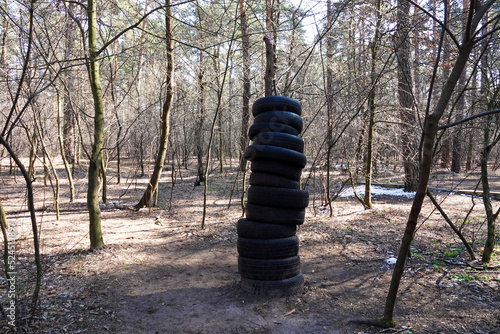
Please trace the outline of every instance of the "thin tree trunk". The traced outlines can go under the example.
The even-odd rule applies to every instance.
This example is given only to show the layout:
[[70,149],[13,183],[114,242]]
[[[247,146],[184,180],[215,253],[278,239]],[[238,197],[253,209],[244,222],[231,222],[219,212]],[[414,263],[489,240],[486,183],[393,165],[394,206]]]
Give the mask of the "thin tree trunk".
[[4,209],[3,208],[1,202],[0,203],[0,226],[4,240],[4,263],[5,273],[6,279],[10,279],[10,273],[11,271],[9,261],[8,259],[9,255],[9,241],[8,233],[9,227]]
[[386,301],[383,318],[379,320],[382,324],[394,326],[394,311],[396,299],[404,269],[406,258],[409,253],[424,199],[426,195],[433,159],[433,154],[436,135],[438,128],[438,123],[446,109],[460,77],[460,76],[466,65],[470,54],[475,43],[471,36],[476,29],[480,19],[488,8],[488,5],[480,6],[475,7],[476,13],[470,16],[471,20],[469,24],[471,35],[465,35],[452,70],[441,91],[441,95],[433,112],[426,116],[423,131],[422,159],[420,165],[419,182],[400,247],[396,264],[393,273],[389,290]]
[[481,180],[483,192],[482,196],[487,219],[487,236],[482,257],[482,263],[489,263],[493,254],[495,245],[496,233],[495,222],[499,212],[494,215],[490,198],[490,190],[488,174],[488,160],[492,147],[500,140],[500,136],[499,134],[492,144],[490,141],[490,124],[493,116],[489,115],[484,129],[483,144],[483,148],[481,154]]
[[[63,144],[64,155],[69,164],[74,164],[75,160],[75,136],[74,132],[75,124],[74,114],[71,102],[71,98],[70,94],[74,91],[74,78],[71,77],[72,73],[65,71],[63,75],[66,88],[64,96],[64,100],[63,134]],[[68,15],[66,19],[65,32],[65,58],[69,59],[72,57],[75,41],[73,19],[74,15],[75,3],[69,2],[66,8]]]
[[166,96],[162,110],[159,147],[152,176],[146,190],[138,204],[137,203],[136,208],[149,207],[152,198],[157,189],[165,161],[168,146],[169,132],[170,118],[174,92],[174,69],[173,46],[172,26],[171,21],[172,17],[171,0],[165,0],[165,35],[167,76],[166,83],[167,87]]
[[[334,109],[333,90],[334,92],[333,83],[333,71],[334,39],[333,31],[332,27],[333,23],[333,9],[332,0],[327,0],[327,27],[329,31],[327,35],[327,58],[326,73],[327,89],[326,93],[327,105],[327,140],[326,175],[326,185],[323,181],[326,196],[325,200],[329,208],[329,217],[333,218],[333,208],[330,190],[331,178],[331,158],[333,147],[333,115]],[[322,170],[320,170],[322,176]]]
[[57,90],[58,110],[57,116],[58,138],[60,149],[61,156],[65,169],[68,179],[70,190],[70,203],[74,202],[74,186],[71,169],[69,161],[66,158],[64,147],[63,134],[61,124],[61,118],[63,111],[63,102],[59,90]]
[[250,69],[250,40],[248,34],[248,26],[246,14],[246,0],[239,0],[240,20],[242,41],[243,81],[242,108],[242,126],[240,136],[240,157],[239,170],[243,172],[247,164],[243,156],[243,153],[249,143],[248,132],[250,120],[250,98],[251,92]]
[[[52,159],[46,147],[45,143],[43,139],[44,137],[41,131],[40,127],[41,121],[37,118],[36,114],[40,113],[33,108],[34,114],[34,122],[35,130],[40,138],[40,144],[42,149],[43,157],[43,162],[45,173],[45,179],[49,179],[51,187],[53,191],[55,211],[56,211],[56,220],[59,220],[60,216],[59,203],[59,192],[60,194],[59,178],[55,167]],[[50,175],[51,173],[54,175],[55,187],[53,183]],[[47,165],[47,159],[49,164]],[[50,170],[48,169],[50,165]]]
[[205,181],[204,176],[203,153],[204,140],[203,131],[203,127],[205,119],[206,114],[205,101],[205,86],[204,81],[203,82],[205,69],[204,51],[200,49],[199,60],[199,65],[200,67],[198,75],[199,110],[199,113],[196,128],[196,141],[197,163],[197,176],[196,185],[202,185]]
[[377,0],[375,7],[377,20],[376,22],[375,35],[371,44],[371,54],[370,77],[370,83],[371,89],[367,100],[369,117],[368,134],[366,147],[365,168],[365,193],[363,201],[364,208],[371,209],[373,206],[371,196],[371,186],[373,174],[373,157],[375,121],[375,102],[377,86],[376,84],[378,79],[376,68],[376,64],[378,56],[378,51],[380,36],[381,34],[380,29],[382,17],[381,8],[381,0]]
[[267,33],[264,37],[265,44],[266,64],[265,74],[264,78],[265,86],[265,96],[273,96],[273,81],[275,74],[275,49],[272,38],[274,30],[273,23],[273,0],[266,0],[266,25]]
[[[481,180],[483,191],[483,199],[487,220],[487,236],[482,257],[482,263],[489,263],[494,250],[496,237],[495,224],[498,213],[494,214],[490,198],[490,190],[488,174],[488,161],[492,148],[497,144],[500,139],[500,134],[497,133],[497,137],[491,141],[490,134],[490,128],[492,125],[492,116],[489,114],[487,121],[485,122],[483,136],[483,147],[480,158],[481,174]],[[482,67],[481,86],[482,96],[485,102],[491,99],[489,89],[490,91],[490,82],[487,69],[488,67],[489,53],[487,39],[484,42],[484,48],[485,48],[481,62]],[[486,102],[486,110],[490,109],[492,106],[492,102]],[[483,19],[483,23],[486,25],[488,21],[488,15],[487,13]],[[488,34],[488,27],[485,27],[483,31],[484,35]],[[492,96],[496,96],[494,92]],[[498,94],[498,89],[496,93]]]
[[[453,133],[452,146],[452,152],[451,171],[459,174],[462,168],[463,145],[464,137],[463,130],[460,124]],[[465,90],[466,80],[467,64],[463,70],[460,76],[458,84],[458,91],[462,93],[457,102],[455,110],[455,120],[459,120],[464,118],[465,112],[465,103],[466,105],[464,90]],[[469,0],[463,0],[463,8],[464,8],[462,16],[462,36],[466,33],[468,14]]]
[[398,98],[400,111],[401,127],[401,144],[404,172],[405,177],[404,184],[405,191],[414,191],[418,182],[417,149],[417,142],[414,135],[416,120],[415,108],[412,93],[412,78],[410,62],[410,36],[409,17],[410,3],[405,0],[398,0],[397,9],[397,39],[396,52],[398,63]]
[[461,232],[459,228],[456,227],[448,216],[441,207],[429,190],[427,190],[427,195],[436,208],[441,214],[445,220],[455,233],[459,237],[463,244],[466,248],[471,258],[471,260],[476,260],[476,258],[473,250],[471,246]]
[[104,109],[101,84],[100,79],[100,73],[97,49],[97,31],[96,0],[88,0],[87,13],[89,25],[88,30],[89,56],[89,75],[94,105],[94,125],[92,150],[89,163],[88,176],[87,207],[89,212],[89,223],[90,245],[91,249],[104,246],[101,228],[101,213],[99,205],[99,171],[101,166],[104,134]]
[[40,252],[38,234],[38,230],[36,220],[32,182],[33,182],[29,175],[24,166],[10,146],[0,134],[0,143],[5,147],[16,164],[20,170],[24,178],[26,183],[28,204],[28,209],[30,213],[31,222],[33,235],[36,269],[36,281],[35,286],[32,297],[32,312],[34,312],[36,308],[38,300],[38,297],[41,285],[42,273],[42,265],[40,256]]
[[[443,52],[442,59],[443,57],[442,68],[442,81],[444,82],[448,78],[450,74],[452,53],[451,50],[451,42],[449,37],[445,34],[443,44]],[[451,169],[451,139],[448,133],[446,132],[442,135],[441,146],[441,152],[440,156],[441,160],[441,168],[447,169]],[[451,19],[450,0],[444,0],[444,6],[449,9],[445,13],[444,23],[447,27]]]

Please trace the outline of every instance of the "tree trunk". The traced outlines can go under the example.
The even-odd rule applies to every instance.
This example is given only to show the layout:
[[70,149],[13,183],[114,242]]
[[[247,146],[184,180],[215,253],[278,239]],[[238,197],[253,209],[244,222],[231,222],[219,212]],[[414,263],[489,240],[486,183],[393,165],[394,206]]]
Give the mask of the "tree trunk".
[[174,90],[174,70],[173,47],[173,41],[171,21],[172,12],[171,7],[171,0],[165,0],[165,42],[167,54],[166,56],[167,66],[167,88],[166,97],[162,108],[160,140],[159,147],[152,176],[145,192],[142,198],[136,206],[138,208],[149,207],[152,198],[158,187],[159,182],[164,164],[167,151],[169,134],[170,117],[173,100]]
[[333,147],[333,119],[334,105],[333,94],[334,90],[333,83],[334,80],[333,73],[334,38],[332,26],[333,24],[333,9],[332,0],[327,0],[327,27],[329,31],[327,35],[327,55],[326,76],[327,88],[326,92],[327,108],[327,138],[326,177],[325,194],[326,192],[326,204],[329,208],[329,218],[333,217],[333,209],[330,189],[331,179],[331,158]]
[[89,211],[89,219],[90,245],[91,249],[104,246],[101,229],[101,213],[99,205],[99,170],[101,166],[104,134],[104,107],[103,103],[99,64],[97,50],[97,34],[96,5],[95,0],[88,0],[87,12],[89,25],[88,30],[89,56],[89,74],[94,106],[94,137],[89,164],[88,177],[87,207]]
[[248,26],[246,14],[246,0],[239,0],[240,19],[242,40],[243,84],[242,107],[242,124],[240,136],[240,159],[239,170],[243,172],[247,164],[243,157],[243,153],[249,143],[248,132],[250,120],[250,98],[251,92],[250,69],[250,41],[248,33]]
[[[35,255],[36,271],[36,281],[35,286],[32,297],[32,311],[34,311],[37,305],[38,297],[41,285],[42,273],[42,265],[41,260],[38,233],[38,229],[36,219],[36,215],[35,211],[33,190],[32,183],[33,182],[29,175],[24,166],[10,146],[0,134],[0,143],[5,147],[16,164],[20,170],[23,176],[26,183],[28,208],[30,215],[33,235],[34,251]],[[31,16],[33,12],[32,7],[30,8]]]
[[[66,88],[65,91],[63,108],[64,112],[63,123],[63,147],[65,158],[69,164],[73,164],[75,161],[75,137],[74,133],[75,123],[74,114],[72,106],[70,94],[74,91],[74,78],[71,77],[72,73],[65,71],[63,75]],[[73,22],[75,3],[69,2],[67,5],[68,16],[66,20],[65,33],[65,54],[66,59],[70,59],[73,52],[73,46],[75,42],[74,29]]]
[[[384,311],[384,315],[380,322],[394,327],[394,308],[399,287],[403,273],[407,255],[408,255],[422,207],[423,201],[426,195],[433,158],[433,153],[438,123],[447,107],[462,72],[466,65],[474,43],[469,37],[466,37],[459,49],[455,64],[449,76],[442,89],[441,94],[433,113],[426,116],[424,125],[423,134],[422,159],[420,165],[419,182],[400,247],[396,264],[393,273]],[[475,31],[476,25],[472,31]],[[475,15],[481,15],[485,13],[483,13]]]
[[275,49],[272,38],[274,30],[273,23],[273,0],[266,0],[266,25],[267,33],[264,37],[265,45],[266,63],[266,67],[264,79],[265,85],[265,96],[273,96],[273,82],[275,74]]
[[74,202],[74,185],[69,161],[66,158],[64,147],[63,133],[61,124],[61,120],[63,112],[63,102],[59,90],[57,90],[57,95],[58,107],[57,118],[58,138],[60,149],[61,156],[65,169],[68,179],[70,190],[70,203]]
[[[483,201],[485,209],[487,221],[487,236],[482,257],[482,263],[489,263],[494,250],[496,237],[495,224],[498,212],[494,215],[490,198],[490,191],[488,175],[488,161],[492,148],[497,144],[500,139],[500,134],[496,131],[497,135],[498,136],[491,141],[490,134],[490,127],[495,123],[492,123],[492,116],[490,115],[484,125],[483,142],[483,147],[480,158],[481,174],[481,179],[483,191]],[[490,82],[488,75],[488,67],[489,53],[487,39],[484,42],[484,48],[485,48],[481,62],[482,71],[481,72],[481,87],[482,97],[485,102],[486,109],[493,109],[492,103],[487,101],[491,99]],[[487,26],[488,18],[487,13],[483,19],[483,23]],[[488,34],[488,26],[483,31],[484,36]],[[492,96],[496,96],[494,92]],[[498,94],[498,89],[496,93]]]
[[[463,145],[464,137],[463,130],[460,124],[453,133],[452,146],[452,152],[451,171],[459,174],[462,168]],[[460,76],[458,84],[458,90],[461,95],[458,100],[456,106],[455,120],[459,120],[464,118],[465,110],[465,91],[467,66],[466,64]],[[469,0],[463,0],[463,8],[464,8],[462,16],[462,36],[466,33],[468,14]]]
[[409,17],[410,3],[405,0],[398,0],[397,7],[397,37],[396,54],[398,62],[398,98],[400,111],[401,127],[401,148],[405,179],[404,184],[405,191],[414,191],[418,182],[417,152],[418,148],[414,133],[416,121],[415,109],[412,91],[413,86],[410,62],[410,39],[409,35],[410,31],[409,22]]
[[494,214],[490,198],[490,190],[488,174],[488,160],[492,147],[500,140],[500,136],[499,134],[492,144],[490,141],[490,124],[492,120],[491,114],[489,115],[484,128],[483,147],[481,154],[481,180],[483,192],[482,196],[487,219],[487,236],[482,257],[482,263],[489,263],[492,255],[494,251],[496,235],[495,221],[499,213]]
[[[205,85],[204,81],[205,67],[204,50],[200,50],[199,57],[198,89],[199,99],[199,111],[196,129],[196,142],[197,164],[197,176],[196,185],[199,186],[205,182],[204,175],[203,154],[204,140],[203,131],[203,127],[205,120],[206,115],[205,96]],[[203,33],[200,40],[204,39]]]
[[367,101],[368,107],[368,117],[369,121],[368,126],[368,136],[366,145],[365,168],[365,195],[363,200],[363,204],[367,209],[371,209],[373,206],[371,198],[371,187],[373,172],[373,150],[374,146],[373,142],[374,138],[375,120],[375,103],[377,84],[376,85],[378,79],[376,71],[376,64],[378,56],[378,49],[381,32],[380,29],[382,17],[381,10],[381,0],[377,0],[375,8],[377,19],[375,31],[375,35],[371,43],[371,53],[370,76],[370,83],[371,89],[369,93]]
[[[444,82],[450,75],[452,51],[451,50],[451,42],[449,36],[446,34],[443,41],[442,70],[442,81]],[[440,167],[446,169],[451,169],[451,139],[447,132],[442,135],[441,144],[441,155],[440,153],[441,162]],[[448,26],[451,19],[450,0],[444,0],[444,6],[449,9],[445,13],[445,18],[444,22],[445,26]]]

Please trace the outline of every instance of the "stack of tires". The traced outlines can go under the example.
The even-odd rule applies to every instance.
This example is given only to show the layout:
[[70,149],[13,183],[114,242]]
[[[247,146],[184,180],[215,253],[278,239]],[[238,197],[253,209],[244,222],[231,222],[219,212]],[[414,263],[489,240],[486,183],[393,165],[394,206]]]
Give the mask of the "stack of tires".
[[253,105],[252,112],[255,121],[249,130],[249,136],[253,143],[245,150],[245,158],[251,162],[251,169],[246,210],[246,217],[237,221],[238,242],[238,267],[241,277],[242,290],[258,295],[273,296],[284,296],[299,293],[303,289],[304,278],[300,270],[299,241],[296,235],[297,225],[303,224],[309,195],[307,191],[300,189],[301,172],[306,163],[303,140],[298,136],[304,127],[301,115],[302,110],[299,102],[293,99],[281,96],[271,96],[258,99]]

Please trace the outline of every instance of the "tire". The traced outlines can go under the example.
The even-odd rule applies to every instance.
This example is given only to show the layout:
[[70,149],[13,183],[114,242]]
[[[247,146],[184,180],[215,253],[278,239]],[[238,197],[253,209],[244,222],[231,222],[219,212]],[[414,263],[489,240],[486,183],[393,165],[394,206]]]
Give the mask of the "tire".
[[261,132],[254,137],[253,142],[256,145],[267,145],[280,147],[290,149],[298,152],[303,153],[304,149],[304,143],[303,139],[295,135],[285,133],[271,132]]
[[280,123],[272,122],[261,122],[259,123],[255,123],[250,126],[248,134],[250,140],[253,140],[254,136],[261,132],[271,132],[288,133],[293,135],[297,135],[300,133],[296,129],[288,125]]
[[250,186],[248,190],[248,202],[253,204],[278,208],[291,209],[302,209],[308,207],[309,198],[309,194],[307,190],[293,189],[281,188],[262,186]]
[[306,156],[302,153],[290,149],[267,145],[251,145],[245,149],[244,155],[245,159],[250,161],[259,160],[265,160],[276,161],[281,163],[288,164],[292,165],[296,167],[304,168],[307,162]]
[[271,224],[294,225],[303,225],[305,218],[305,209],[286,209],[263,206],[250,203],[246,203],[246,215],[247,219],[252,221]]
[[270,280],[282,280],[297,276],[300,272],[300,257],[297,255],[289,258],[273,259],[252,259],[238,256],[238,269],[241,276],[248,279],[261,280],[267,281]]
[[297,100],[290,98],[282,96],[270,96],[257,99],[252,106],[252,112],[253,116],[257,116],[259,114],[263,112],[277,110],[282,110],[292,112],[300,116],[302,112],[301,104]]
[[241,280],[241,286],[242,290],[248,293],[259,296],[270,297],[284,297],[298,294],[302,292],[304,284],[304,278],[302,273],[297,274],[299,275],[287,279],[279,280],[272,280],[268,281],[260,280],[255,280],[242,277]]
[[257,239],[270,239],[287,238],[296,235],[296,225],[287,225],[269,224],[256,222],[243,218],[238,220],[237,225],[237,233],[239,237]]
[[252,186],[265,186],[282,188],[295,189],[300,189],[300,182],[276,175],[267,173],[255,172],[251,172],[249,179],[249,184]]
[[278,126],[282,124],[288,125],[294,128],[300,133],[303,128],[303,122],[302,117],[294,113],[288,111],[284,111],[280,110],[281,111],[267,111],[260,114],[254,118],[254,124],[264,122],[273,124],[273,126]]
[[298,182],[301,178],[302,168],[295,166],[274,161],[257,160],[252,162],[251,167],[251,172],[260,172],[274,174],[287,178],[291,179]]
[[276,259],[292,257],[298,255],[299,249],[299,240],[297,236],[292,236],[287,238],[269,239],[259,239],[245,238],[240,236],[237,240],[237,248],[239,256],[255,259]]

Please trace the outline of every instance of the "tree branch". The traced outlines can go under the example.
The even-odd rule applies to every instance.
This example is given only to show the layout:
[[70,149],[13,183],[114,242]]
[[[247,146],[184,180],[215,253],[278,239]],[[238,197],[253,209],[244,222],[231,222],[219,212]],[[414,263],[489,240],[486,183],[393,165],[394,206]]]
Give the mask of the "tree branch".
[[482,117],[487,115],[500,113],[500,109],[496,109],[494,110],[486,111],[463,119],[455,122],[444,125],[438,127],[438,130],[443,130],[454,126],[459,125],[474,119],[477,118]]
[[447,26],[437,18],[425,9],[412,0],[408,0],[410,3],[423,12],[442,27],[443,30],[446,31],[454,43],[458,48],[460,48],[460,44],[456,37],[455,36]]
[[[150,15],[161,9],[165,8],[165,6],[161,6],[154,9],[147,13],[139,20],[134,24],[126,28],[116,35],[102,46],[96,53],[96,55],[100,55],[107,47],[113,43],[123,35],[127,32],[135,28],[136,28]],[[186,0],[188,1],[181,2],[171,6],[177,6],[195,1],[193,0]]]

